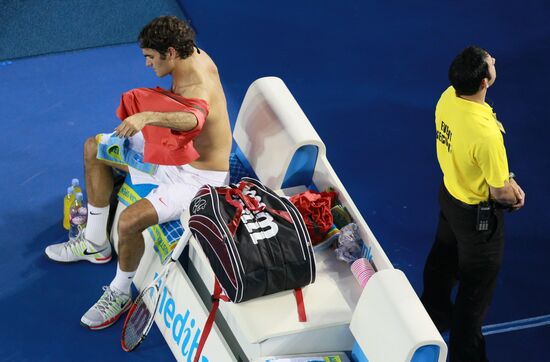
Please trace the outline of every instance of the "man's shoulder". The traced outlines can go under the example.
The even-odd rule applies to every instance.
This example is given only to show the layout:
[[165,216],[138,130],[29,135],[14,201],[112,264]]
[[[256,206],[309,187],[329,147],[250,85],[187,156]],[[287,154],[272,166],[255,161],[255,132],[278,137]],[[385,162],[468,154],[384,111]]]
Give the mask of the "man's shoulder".
[[452,86],[449,86],[441,95],[437,102],[436,107],[436,112],[445,112],[454,110],[456,107],[456,95]]
[[456,93],[453,87],[451,86],[449,86],[442,92],[440,98],[439,97],[439,102],[447,102],[452,101],[455,97],[456,99]]
[[190,99],[198,99],[203,100],[208,102],[210,98],[210,93],[208,88],[203,82],[182,86],[173,87],[172,92],[175,94],[182,97]]

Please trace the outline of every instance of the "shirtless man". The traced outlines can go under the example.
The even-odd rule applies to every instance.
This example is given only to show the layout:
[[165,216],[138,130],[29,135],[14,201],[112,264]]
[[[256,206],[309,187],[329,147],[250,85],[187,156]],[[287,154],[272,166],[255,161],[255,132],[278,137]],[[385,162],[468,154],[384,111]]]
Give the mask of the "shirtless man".
[[[158,186],[145,197],[131,205],[121,213],[118,224],[119,246],[119,258],[116,276],[109,286],[105,286],[103,295],[81,318],[81,325],[93,330],[105,328],[115,323],[131,304],[131,284],[145,247],[142,232],[153,225],[179,219],[182,213],[198,190],[204,184],[221,185],[227,182],[232,139],[225,97],[217,69],[211,58],[194,44],[195,33],[185,22],[173,16],[158,17],[144,27],[139,36],[139,41],[147,67],[152,67],[158,77],[172,76],[171,96],[182,97],[193,105],[189,111],[165,112],[142,111],[125,117],[114,132],[117,136],[129,138],[134,148],[144,152],[144,161],[159,164],[157,171],[152,175],[140,171],[130,166],[117,165],[97,158],[98,142],[93,136],[86,141],[84,149],[85,171],[88,201],[88,221],[86,229],[77,240],[48,246],[45,252],[50,259],[61,262],[70,262],[85,260],[95,263],[105,263],[111,260],[111,247],[106,235],[110,196],[113,190],[113,167],[130,173],[133,184],[154,184]],[[182,148],[164,146],[167,137],[174,142],[192,131],[199,134]],[[166,133],[156,146],[155,155],[147,154],[149,145],[157,131]],[[117,113],[122,118],[126,96],[134,91],[125,94]],[[174,163],[166,159],[182,159],[191,161],[184,163]]]

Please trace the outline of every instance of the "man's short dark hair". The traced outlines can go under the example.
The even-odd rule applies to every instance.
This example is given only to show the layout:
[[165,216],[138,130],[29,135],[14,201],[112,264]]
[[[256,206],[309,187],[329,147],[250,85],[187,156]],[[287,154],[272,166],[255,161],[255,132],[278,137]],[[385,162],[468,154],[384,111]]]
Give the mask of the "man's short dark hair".
[[184,59],[193,54],[195,46],[195,33],[188,23],[174,16],[161,16],[153,20],[143,28],[139,35],[138,40],[141,48],[149,48],[158,51],[164,59],[164,57],[169,47],[173,47],[176,51],[180,58]]
[[448,77],[451,84],[456,90],[457,95],[473,95],[479,91],[483,78],[491,79],[491,77],[486,59],[488,52],[480,47],[474,46],[469,46],[462,51],[453,61],[449,69]]

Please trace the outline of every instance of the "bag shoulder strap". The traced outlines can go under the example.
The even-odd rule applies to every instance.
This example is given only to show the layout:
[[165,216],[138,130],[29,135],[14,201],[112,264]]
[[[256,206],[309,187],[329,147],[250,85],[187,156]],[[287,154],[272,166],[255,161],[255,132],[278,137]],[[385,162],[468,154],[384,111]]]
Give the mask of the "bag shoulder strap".
[[302,288],[296,288],[295,290],[294,288],[295,299],[296,297],[297,310],[300,323],[301,322],[305,322],[307,321],[307,317],[306,313],[304,300],[303,297]]
[[[212,304],[207,321],[206,321],[200,338],[195,356],[193,361],[198,362],[204,346],[213,326],[219,305],[220,300],[227,302],[229,299],[227,296],[222,294],[222,290],[219,282],[217,278],[215,278],[214,287],[214,292],[212,295]],[[305,309],[305,304],[303,298],[302,288],[296,288],[294,291],[297,306],[297,310],[300,322],[307,322],[307,317]]]
[[214,287],[214,291],[212,295],[212,305],[207,319],[204,326],[199,342],[195,356],[193,361],[198,362],[204,346],[213,326],[219,305],[220,300],[228,302],[229,298],[225,295],[222,294],[222,290],[219,282],[217,278],[215,278]]

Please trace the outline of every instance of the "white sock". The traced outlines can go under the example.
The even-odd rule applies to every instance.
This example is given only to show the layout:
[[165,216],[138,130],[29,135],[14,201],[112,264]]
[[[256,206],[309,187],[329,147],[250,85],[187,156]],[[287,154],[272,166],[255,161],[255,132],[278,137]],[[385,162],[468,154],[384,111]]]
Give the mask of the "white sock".
[[88,216],[87,223],[85,231],[85,238],[97,246],[103,246],[107,240],[106,232],[107,224],[109,213],[110,205],[103,207],[96,207],[88,203]]
[[130,294],[130,288],[134,277],[137,271],[129,272],[125,272],[120,269],[120,264],[117,264],[117,272],[115,277],[110,284],[110,288],[120,293]]

